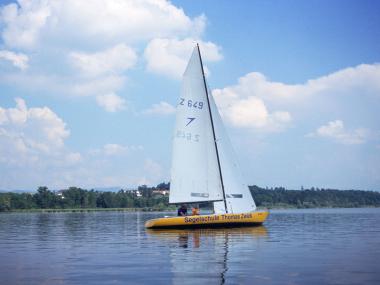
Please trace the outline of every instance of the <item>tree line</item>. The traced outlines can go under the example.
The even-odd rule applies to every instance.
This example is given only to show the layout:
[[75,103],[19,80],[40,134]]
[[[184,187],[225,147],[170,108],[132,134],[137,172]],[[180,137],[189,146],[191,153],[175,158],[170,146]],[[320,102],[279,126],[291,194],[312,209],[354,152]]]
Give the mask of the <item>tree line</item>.
[[[121,190],[117,192],[105,192],[85,189],[74,187],[59,191],[52,191],[45,187],[39,187],[35,193],[14,193],[12,192],[0,193],[0,211],[44,209],[69,209],[110,208],[132,208],[152,210],[165,210],[169,209],[173,210],[174,206],[169,205],[168,196],[157,193],[156,189],[165,190],[169,190],[170,183],[161,183],[154,187],[149,187],[145,185],[139,186],[138,191],[127,191]],[[380,207],[380,193],[372,191],[321,189],[287,190],[283,187],[279,187],[272,189],[266,189],[255,186],[250,186],[250,190],[258,207],[271,208],[282,207],[305,208],[328,207]]]
[[356,207],[380,207],[380,193],[373,191],[349,190],[321,189],[315,188],[300,190],[287,190],[282,187],[277,187],[273,189],[266,189],[255,186],[249,186],[250,190],[258,207],[259,206],[269,208],[278,207],[309,208],[323,208],[328,207],[332,208],[341,207],[351,208]]
[[168,200],[168,196],[154,194],[155,187],[148,187],[144,185],[138,188],[140,196],[136,196],[137,191],[127,191],[121,190],[117,192],[105,192],[92,190],[88,190],[76,187],[71,187],[65,190],[58,191],[51,191],[46,187],[39,187],[36,193],[16,193],[10,192],[4,193],[0,193],[0,211],[22,210],[45,209],[79,209],[102,208],[133,208],[157,210],[167,209],[169,207]]

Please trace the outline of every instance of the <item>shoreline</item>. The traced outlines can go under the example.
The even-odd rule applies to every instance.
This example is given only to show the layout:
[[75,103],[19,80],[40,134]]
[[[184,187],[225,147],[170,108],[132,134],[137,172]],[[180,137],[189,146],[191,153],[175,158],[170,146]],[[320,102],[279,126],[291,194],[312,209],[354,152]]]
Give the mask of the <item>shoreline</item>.
[[58,209],[52,208],[50,209],[15,209],[7,211],[4,211],[0,212],[1,213],[45,213],[43,212],[50,213],[55,213],[66,212],[70,213],[81,212],[158,212],[173,211],[173,209],[165,209],[163,210],[151,208],[76,208]]
[[[50,209],[17,209],[6,211],[1,211],[0,214],[3,213],[70,213],[91,212],[172,212],[178,210],[171,208],[162,209],[148,208],[79,208],[57,209],[52,208]],[[272,207],[257,207],[257,210],[294,210],[317,209],[333,209],[366,208],[379,208],[372,205],[365,205],[358,207],[297,207],[291,206],[285,207],[282,205],[277,207],[276,206]]]

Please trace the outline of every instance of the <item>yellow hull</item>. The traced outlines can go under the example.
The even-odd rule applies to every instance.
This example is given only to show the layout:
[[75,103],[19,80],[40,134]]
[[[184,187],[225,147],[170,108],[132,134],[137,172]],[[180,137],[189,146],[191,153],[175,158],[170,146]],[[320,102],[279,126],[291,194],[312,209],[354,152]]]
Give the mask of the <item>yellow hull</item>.
[[257,211],[249,213],[229,214],[218,214],[206,215],[188,216],[168,217],[149,220],[145,224],[145,228],[182,228],[201,227],[205,227],[209,228],[214,227],[231,227],[250,226],[261,225],[266,219],[269,213],[268,211]]

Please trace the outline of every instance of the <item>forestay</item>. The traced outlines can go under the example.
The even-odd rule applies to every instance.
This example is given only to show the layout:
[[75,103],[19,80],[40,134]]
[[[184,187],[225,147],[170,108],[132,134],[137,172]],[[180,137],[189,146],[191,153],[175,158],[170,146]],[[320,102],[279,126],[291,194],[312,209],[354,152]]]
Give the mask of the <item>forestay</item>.
[[185,203],[209,201],[219,201],[223,199],[223,193],[212,126],[200,57],[199,48],[195,47],[193,53],[183,77],[181,95],[177,106],[176,123],[173,142],[171,181],[169,203]]

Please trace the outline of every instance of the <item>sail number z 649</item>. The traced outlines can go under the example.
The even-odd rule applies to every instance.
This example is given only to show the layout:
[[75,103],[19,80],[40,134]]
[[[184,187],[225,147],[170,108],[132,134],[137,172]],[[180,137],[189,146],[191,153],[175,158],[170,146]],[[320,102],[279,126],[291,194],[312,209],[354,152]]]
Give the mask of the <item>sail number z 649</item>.
[[188,108],[203,109],[204,103],[202,101],[198,101],[188,100],[184,98],[180,98],[179,106],[180,105],[187,106]]

